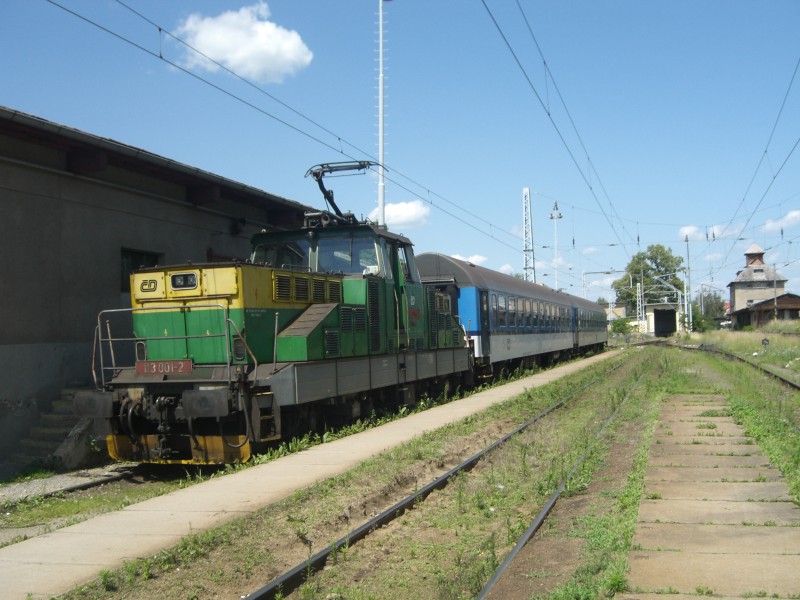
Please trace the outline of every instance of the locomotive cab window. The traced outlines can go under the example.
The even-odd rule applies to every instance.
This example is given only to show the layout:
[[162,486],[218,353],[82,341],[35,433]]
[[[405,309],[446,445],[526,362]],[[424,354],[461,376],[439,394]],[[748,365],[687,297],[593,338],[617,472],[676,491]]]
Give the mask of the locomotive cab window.
[[309,265],[309,243],[307,239],[299,239],[288,242],[269,244],[258,244],[254,249],[251,256],[251,263],[258,264],[284,269],[308,269]]
[[397,253],[400,272],[400,276],[404,281],[409,282],[418,281],[419,278],[417,269],[414,261],[414,257],[410,247],[406,246],[400,246]]
[[319,271],[334,273],[342,273],[347,275],[364,274],[372,274],[377,275],[381,271],[374,239],[366,237],[336,238],[323,238],[318,239],[317,246],[317,259]]

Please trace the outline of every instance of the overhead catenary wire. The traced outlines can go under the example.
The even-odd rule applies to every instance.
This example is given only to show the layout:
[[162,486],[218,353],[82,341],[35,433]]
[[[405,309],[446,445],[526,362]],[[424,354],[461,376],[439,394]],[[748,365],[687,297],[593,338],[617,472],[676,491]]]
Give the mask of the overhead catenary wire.
[[[736,218],[745,202],[764,160],[768,155],[771,144],[788,99],[800,66],[800,56],[794,68],[780,107],[764,149],[756,166],[742,198],[739,203],[733,215],[723,231],[724,234]],[[775,172],[766,189],[748,218],[745,225],[745,229],[755,213],[758,209],[788,160],[792,155],[797,147],[800,137],[789,152],[777,172]],[[731,245],[724,260],[725,263],[733,249],[733,245]]]
[[[301,135],[329,149],[350,159],[355,160],[365,157],[376,159],[371,154],[280,100],[257,85],[202,52],[120,0],[115,1],[158,30],[159,35],[166,34],[223,70],[281,105],[309,123],[336,139],[340,143],[338,147],[279,117],[172,60],[164,56],[161,48],[156,52],[65,6],[54,0],[45,0],[50,4],[99,29],[119,40],[153,57],[163,61],[183,73],[203,83]],[[429,199],[433,196],[475,219],[475,223],[483,223],[500,232],[515,239],[522,240],[521,236],[491,223],[486,218],[465,209],[460,205],[437,193],[392,167],[387,165],[385,169],[426,192],[427,197],[400,183],[395,177],[385,174],[385,179],[391,182],[399,188],[470,228],[517,253],[521,253],[520,247],[503,241],[491,232],[486,231]],[[342,148],[341,143],[359,152],[360,157],[347,152]]]
[[[632,236],[628,232],[607,191],[593,162],[575,122],[552,72],[531,26],[528,18],[519,0],[516,0],[516,4],[522,16],[529,34],[535,46],[544,66],[546,76],[545,83],[552,81],[553,86],[575,134],[587,159],[589,167],[594,174],[601,189],[609,205],[611,211],[616,220],[620,222],[620,226],[625,233],[633,240]],[[549,109],[549,99],[548,102],[548,115],[550,114]]]
[[600,210],[618,241],[622,244],[622,240],[616,230],[612,221],[606,212],[599,200],[593,186],[587,176],[565,138],[563,133],[555,121],[547,105],[533,83],[528,73],[497,20],[485,0],[481,0],[486,11],[522,74],[532,92],[545,112],[551,124],[555,130],[561,142],[590,192]]

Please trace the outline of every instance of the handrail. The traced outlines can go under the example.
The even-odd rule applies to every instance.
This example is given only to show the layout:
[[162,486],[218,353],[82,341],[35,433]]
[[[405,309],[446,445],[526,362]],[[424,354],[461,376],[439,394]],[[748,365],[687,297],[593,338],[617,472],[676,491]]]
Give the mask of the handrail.
[[253,361],[256,371],[258,366],[258,361],[255,355],[247,343],[242,334],[235,323],[230,318],[226,318],[227,322],[232,326],[236,333],[236,335],[242,342],[247,352],[250,356]]
[[[105,342],[111,355],[114,356],[113,344],[118,343],[148,341],[171,341],[197,339],[224,338],[230,340],[230,331],[227,325],[231,323],[234,327],[237,336],[244,340],[241,333],[229,317],[229,307],[220,303],[209,303],[167,307],[159,306],[141,307],[103,310],[98,314],[95,335],[95,346],[100,350],[99,355],[100,377],[103,389],[108,383],[106,373],[110,371],[117,371],[122,367],[116,366],[116,360],[112,358],[112,363],[110,367],[105,364],[103,348]],[[147,338],[137,337],[114,337],[111,332],[111,322],[106,320],[106,326],[108,333],[108,337],[103,337],[103,317],[115,314],[132,313],[141,312],[170,311],[178,310],[184,313],[190,309],[218,308],[223,310],[221,321],[223,332],[205,335],[194,335],[151,337]],[[230,342],[224,344],[225,352],[225,363],[228,370],[228,381],[232,382],[232,363]],[[97,360],[93,355],[93,374],[97,380],[95,368]],[[252,352],[245,342],[245,347],[252,358],[255,358]]]

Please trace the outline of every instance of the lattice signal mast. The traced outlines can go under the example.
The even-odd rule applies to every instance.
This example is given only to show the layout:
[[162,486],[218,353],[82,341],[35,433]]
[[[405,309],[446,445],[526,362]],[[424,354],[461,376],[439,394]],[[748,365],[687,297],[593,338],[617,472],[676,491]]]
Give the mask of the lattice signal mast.
[[528,187],[524,187],[522,191],[523,209],[524,244],[523,251],[524,261],[523,276],[526,281],[531,281],[536,282],[535,261],[533,243],[533,233],[531,211],[531,206],[530,191]]

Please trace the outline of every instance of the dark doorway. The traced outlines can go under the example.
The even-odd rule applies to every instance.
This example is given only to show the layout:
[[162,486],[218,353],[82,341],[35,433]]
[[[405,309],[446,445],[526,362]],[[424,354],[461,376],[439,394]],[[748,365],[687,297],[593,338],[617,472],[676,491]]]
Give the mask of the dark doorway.
[[677,326],[676,313],[675,309],[654,309],[654,321],[655,337],[669,337],[677,331]]

